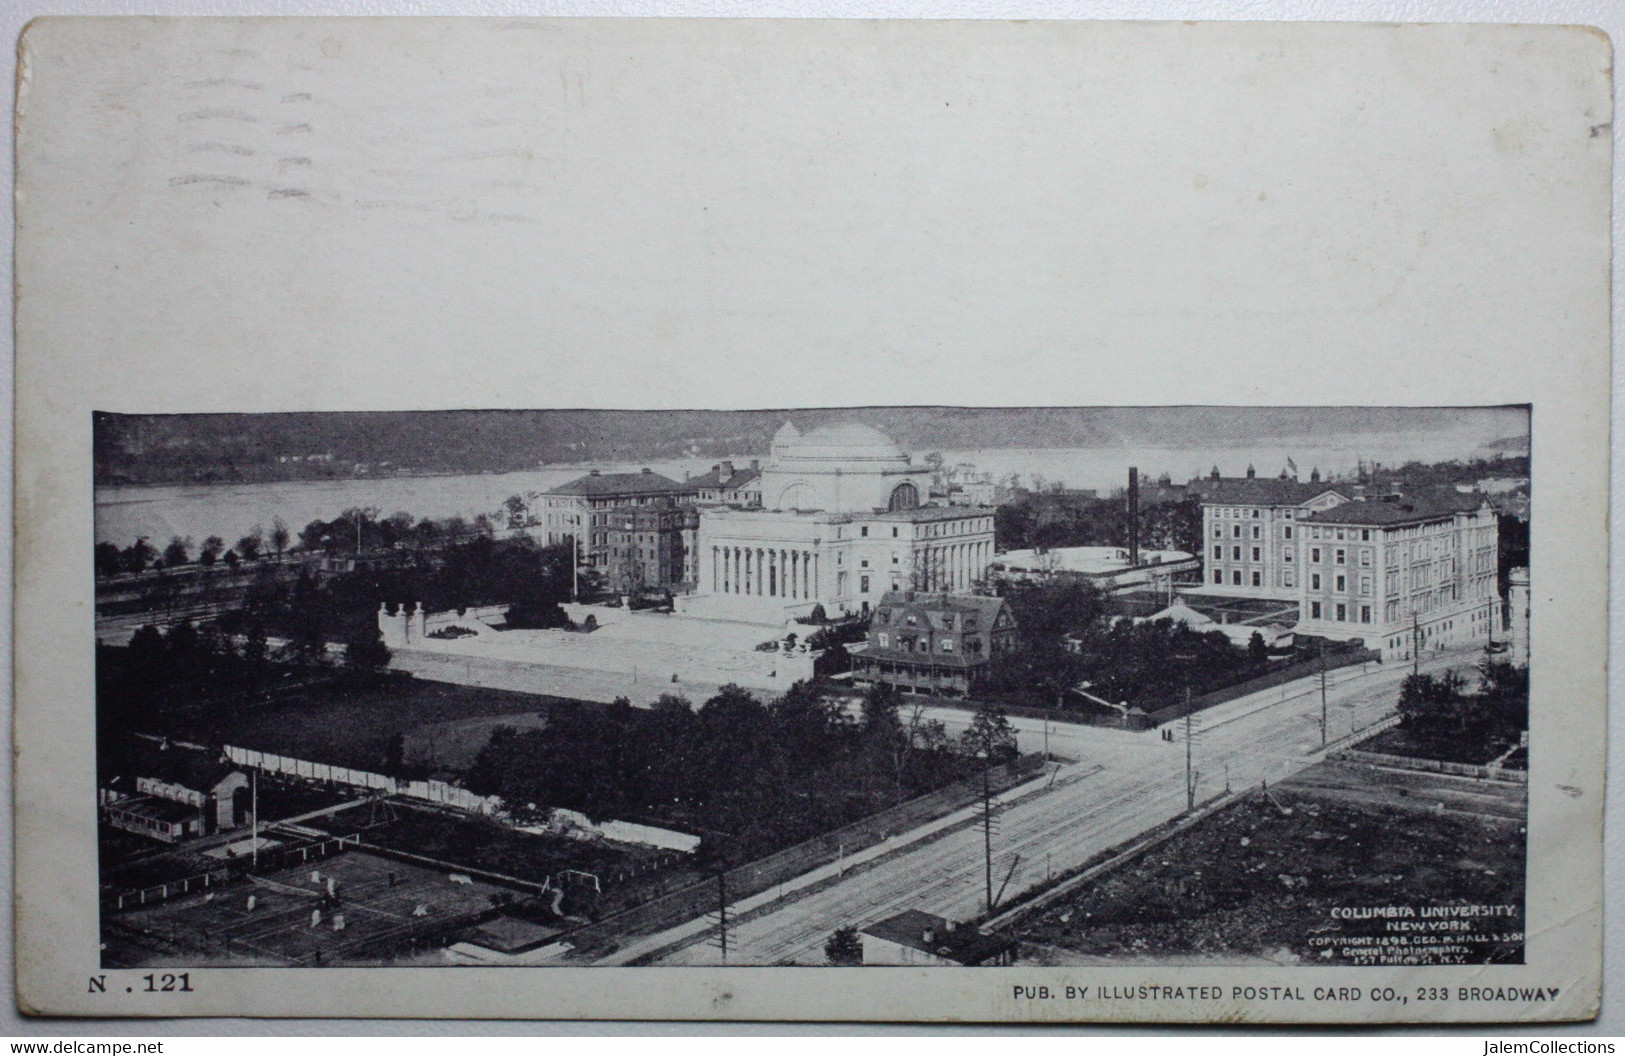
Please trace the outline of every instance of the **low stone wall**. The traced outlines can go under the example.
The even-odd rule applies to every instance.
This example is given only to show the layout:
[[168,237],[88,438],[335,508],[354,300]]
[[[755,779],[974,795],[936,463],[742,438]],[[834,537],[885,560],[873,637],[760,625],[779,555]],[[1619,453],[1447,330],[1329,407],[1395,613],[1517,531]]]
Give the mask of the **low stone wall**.
[[1376,766],[1433,773],[1527,785],[1528,771],[1506,767],[1463,764],[1410,756],[1403,756],[1352,749],[1335,752],[1332,758]]

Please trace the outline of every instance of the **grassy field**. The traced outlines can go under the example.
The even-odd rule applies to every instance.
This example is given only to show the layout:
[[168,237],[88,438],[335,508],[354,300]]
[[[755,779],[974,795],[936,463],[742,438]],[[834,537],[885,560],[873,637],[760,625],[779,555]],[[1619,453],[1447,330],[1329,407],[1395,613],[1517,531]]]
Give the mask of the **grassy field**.
[[405,761],[421,770],[444,767],[446,762],[420,751],[415,755],[408,747],[425,743],[420,731],[446,723],[492,716],[512,716],[528,723],[545,714],[554,698],[498,690],[392,677],[380,684],[360,685],[339,682],[302,689],[270,703],[242,709],[217,711],[201,721],[202,727],[189,733],[191,737],[360,769],[394,773],[400,768],[391,766],[392,746],[399,736]]
[[[1482,739],[1467,739],[1444,741],[1417,737],[1402,727],[1393,727],[1353,746],[1358,750],[1478,766],[1486,765],[1505,753],[1510,745],[1501,741],[1487,743]],[[1507,759],[1505,765],[1517,768],[1526,768],[1527,753],[1519,750]]]
[[1516,905],[1519,915],[1452,936],[1453,943],[1467,948],[1465,963],[1520,962],[1525,845],[1516,823],[1327,802],[1283,792],[1248,797],[1016,925],[1014,936],[1050,951],[1069,951],[1089,957],[1124,959],[1350,964],[1358,947],[1347,943],[1385,930],[1386,921],[1340,917],[1333,911],[1374,907],[1411,907],[1420,918],[1423,907]]

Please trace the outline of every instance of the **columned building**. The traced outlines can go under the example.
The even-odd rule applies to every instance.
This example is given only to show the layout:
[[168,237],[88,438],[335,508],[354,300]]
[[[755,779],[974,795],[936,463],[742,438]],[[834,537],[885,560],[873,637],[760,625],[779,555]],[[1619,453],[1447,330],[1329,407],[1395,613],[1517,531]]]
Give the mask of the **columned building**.
[[993,557],[993,512],[992,508],[922,506],[930,476],[878,430],[855,424],[826,425],[803,436],[788,422],[774,438],[771,458],[762,470],[763,509],[702,508],[696,544],[699,570],[696,594],[680,600],[680,611],[717,618],[776,624],[807,615],[820,606],[828,616],[865,613],[892,590],[967,592],[981,581]]

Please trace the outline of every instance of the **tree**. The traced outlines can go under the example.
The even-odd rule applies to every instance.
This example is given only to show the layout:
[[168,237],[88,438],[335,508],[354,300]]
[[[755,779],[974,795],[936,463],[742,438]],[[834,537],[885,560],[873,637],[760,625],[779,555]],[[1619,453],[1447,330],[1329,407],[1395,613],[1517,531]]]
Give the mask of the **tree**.
[[200,550],[198,560],[201,565],[212,566],[219,558],[225,547],[224,539],[217,535],[211,535],[205,539]]
[[529,510],[522,496],[515,494],[504,501],[503,508],[507,528],[512,529],[518,529],[527,526]]
[[251,562],[258,559],[264,546],[263,532],[257,525],[251,532],[239,539],[236,545],[235,550],[242,559]]
[[99,578],[104,578],[119,574],[125,569],[119,548],[115,544],[104,542],[96,544],[94,551],[94,559],[95,575]]
[[400,775],[404,769],[405,755],[405,741],[404,734],[398,730],[393,732],[388,740],[384,754],[383,765],[385,772],[394,775]]
[[279,517],[274,520],[269,540],[273,552],[279,559],[287,549],[290,541],[290,533],[288,527]]
[[384,643],[376,621],[369,621],[358,625],[345,637],[345,665],[353,671],[366,672],[379,672],[388,666],[392,653]]
[[837,966],[858,966],[863,964],[863,953],[861,939],[855,927],[838,928],[826,942],[824,949],[828,963]]
[[862,731],[867,738],[888,741],[895,737],[901,729],[899,717],[899,702],[896,688],[888,683],[876,683],[869,688],[862,698]]
[[163,552],[162,559],[165,567],[170,568],[189,563],[190,538],[174,536]]
[[978,710],[961,736],[961,744],[966,754],[987,759],[990,764],[1008,763],[1018,755],[1017,736],[1004,710],[984,703]]

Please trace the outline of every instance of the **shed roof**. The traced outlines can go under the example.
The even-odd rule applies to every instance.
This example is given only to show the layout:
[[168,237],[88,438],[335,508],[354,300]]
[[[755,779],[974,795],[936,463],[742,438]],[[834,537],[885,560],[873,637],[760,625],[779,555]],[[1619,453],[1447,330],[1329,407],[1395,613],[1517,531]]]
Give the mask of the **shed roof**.
[[[974,927],[967,925],[954,926],[945,918],[919,910],[910,909],[862,928],[860,933],[970,965],[982,963],[1009,948],[1009,941],[983,934]],[[927,932],[931,933],[931,942],[926,941]]]
[[133,738],[128,741],[115,768],[123,776],[153,778],[202,793],[209,793],[228,777],[241,769],[217,754],[179,746],[163,747],[144,738]]

